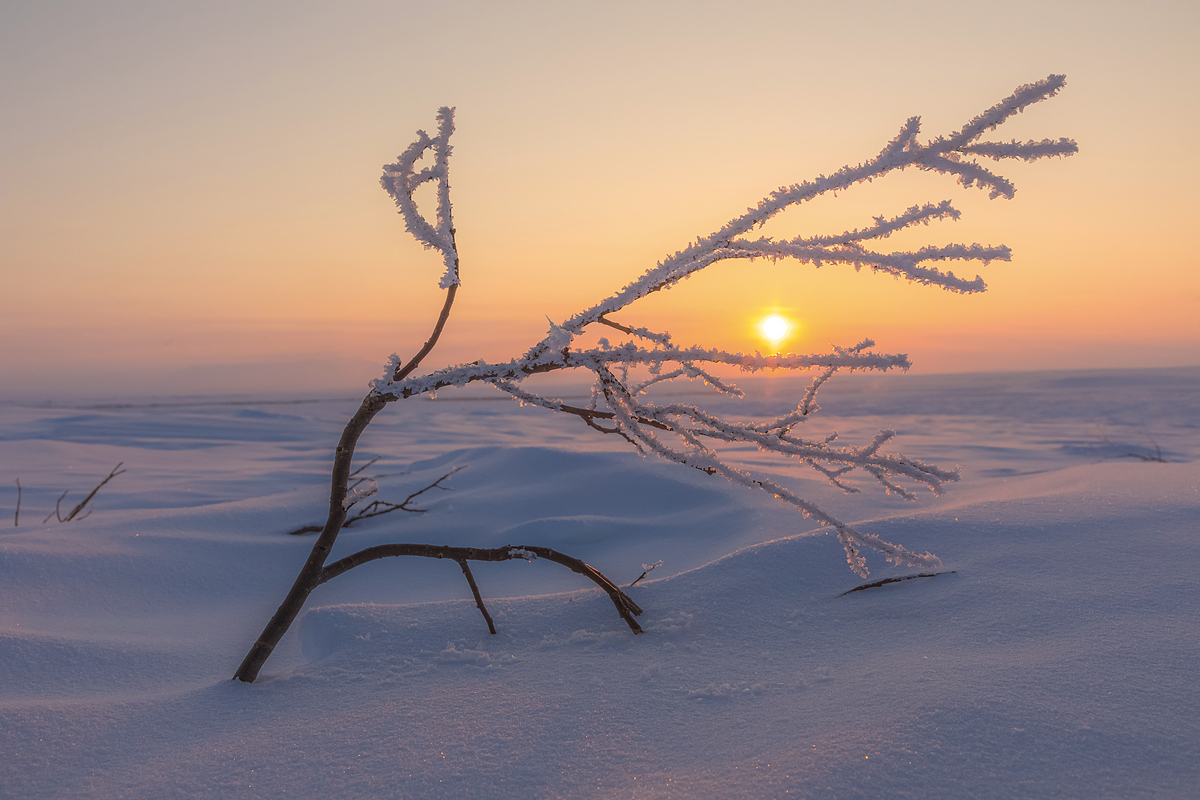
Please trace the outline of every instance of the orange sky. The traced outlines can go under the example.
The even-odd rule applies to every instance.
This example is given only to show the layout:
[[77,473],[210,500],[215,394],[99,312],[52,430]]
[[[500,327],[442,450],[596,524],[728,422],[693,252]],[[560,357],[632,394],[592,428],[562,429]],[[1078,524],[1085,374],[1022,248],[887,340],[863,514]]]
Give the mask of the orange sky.
[[411,241],[377,177],[444,103],[458,108],[451,173],[464,285],[442,345],[427,363],[515,357],[556,322],[623,285],[697,236],[708,234],[772,190],[873,156],[911,114],[922,115],[924,135],[948,133],[1023,83],[1066,72],[1068,88],[1006,124],[996,139],[1071,136],[1082,148],[1075,158],[999,166],[1018,186],[1015,200],[990,200],[941,176],[903,174],[792,210],[769,224],[768,235],[837,232],[924,202],[952,199],[964,217],[893,236],[887,250],[959,241],[1012,246],[1014,261],[980,268],[990,292],[968,297],[837,267],[818,269],[795,263],[721,265],[626,311],[622,322],[668,328],[680,342],[742,350],[764,347],[752,324],[773,309],[802,323],[790,347],[807,353],[873,336],[886,351],[908,352],[920,372],[1200,364],[1200,280],[1193,232],[1200,199],[1196,130],[1200,127],[1200,11],[1193,2],[1104,3],[791,2],[773,3],[343,3],[154,3],[17,2],[0,6],[0,249],[0,399],[256,391],[362,389],[392,351],[412,354],[440,306],[439,260]]

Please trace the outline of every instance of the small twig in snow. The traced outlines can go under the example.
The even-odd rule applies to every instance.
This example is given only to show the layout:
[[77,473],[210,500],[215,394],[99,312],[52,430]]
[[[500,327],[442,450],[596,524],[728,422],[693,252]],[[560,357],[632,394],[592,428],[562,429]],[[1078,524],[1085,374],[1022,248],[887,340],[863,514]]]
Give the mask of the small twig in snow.
[[[115,477],[127,471],[121,468],[124,462],[119,462],[113,469],[87,496],[82,502],[75,506],[63,521],[70,521],[76,518],[79,513],[85,508],[101,488]],[[85,517],[91,514],[90,508],[87,514],[82,515]]]
[[1126,453],[1121,457],[1137,458],[1145,462],[1153,462],[1166,463],[1166,459],[1162,458],[1160,446],[1151,438],[1150,441],[1155,449],[1155,455],[1150,455],[1135,453]]
[[471,589],[477,606],[484,617],[489,629],[490,634],[495,635],[497,632],[493,621],[485,606],[481,595],[475,580],[466,559],[465,558],[457,560],[466,578]]
[[887,578],[867,584],[861,585],[844,592],[840,596],[844,596],[848,594],[873,588],[878,588],[887,584],[918,578],[927,578],[934,577],[945,574],[956,574],[955,570],[932,573],[924,573],[896,578]]
[[65,490],[57,500],[54,511],[47,515],[42,524],[48,522],[51,517],[56,517],[60,523],[85,518],[90,515],[92,508],[80,517],[80,512],[84,510],[101,488],[118,475],[124,474],[127,470],[121,469],[123,462],[119,462],[101,482],[78,504],[64,517],[61,513],[61,503],[70,490]]
[[650,565],[643,564],[644,571],[639,577],[629,584],[629,587],[631,587],[646,577],[649,572],[662,565],[663,562],[660,560],[655,563]]
[[348,477],[354,477],[358,475],[373,464],[380,460],[381,456],[376,456],[361,466],[350,473]]
[[46,524],[51,517],[57,517],[58,521],[60,522],[64,521],[60,513],[60,506],[61,502],[70,491],[65,489],[56,502],[55,509],[48,514],[44,519],[42,524]]

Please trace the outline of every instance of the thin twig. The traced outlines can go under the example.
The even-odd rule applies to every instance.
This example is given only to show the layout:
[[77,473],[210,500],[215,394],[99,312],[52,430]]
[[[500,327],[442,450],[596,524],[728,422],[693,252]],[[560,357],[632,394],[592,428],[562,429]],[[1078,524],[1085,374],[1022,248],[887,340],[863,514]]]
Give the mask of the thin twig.
[[58,521],[60,522],[64,521],[60,513],[60,506],[61,502],[70,491],[65,489],[56,502],[55,509],[47,515],[42,524],[46,524],[51,517],[57,517]]
[[[432,350],[438,340],[450,313],[457,292],[458,284],[454,284],[448,288],[445,300],[434,329],[431,335],[416,356],[405,365],[398,365],[391,380],[398,382],[402,380],[419,366],[424,357]],[[457,255],[454,261],[457,265]],[[451,235],[455,233],[452,228]]]
[[475,580],[467,562],[464,558],[458,561],[472,591],[477,606],[484,617],[489,629],[490,634],[495,635],[497,632],[492,619],[486,608]]
[[1135,453],[1131,452],[1125,454],[1121,457],[1137,458],[1145,462],[1153,462],[1166,463],[1166,459],[1162,458],[1160,446],[1151,438],[1150,441],[1155,447],[1156,454],[1152,456],[1150,455]]
[[15,513],[14,514],[14,527],[17,527],[19,523],[19,516],[22,494],[22,488],[18,477],[16,480],[16,485],[18,490],[18,494]]
[[[119,462],[113,469],[108,476],[103,479],[87,496],[83,501],[74,507],[65,519],[60,519],[60,521],[70,521],[76,518],[79,513],[84,509],[102,487],[115,477],[124,473],[128,470],[121,469],[123,462]],[[84,517],[89,516],[85,513]]]
[[[374,501],[356,515],[347,519],[342,528],[348,527],[359,520],[378,516],[398,510],[403,510],[412,513],[425,513],[428,509],[410,508],[409,503],[426,492],[436,488],[445,491],[452,491],[449,487],[441,486],[442,482],[458,472],[466,468],[466,465],[456,467],[429,485],[409,495],[399,505],[380,500]],[[386,506],[385,510],[371,511],[375,506]]]
[[[594,424],[591,420],[600,419],[614,419],[616,415],[610,411],[602,411],[571,406],[564,404],[556,406],[556,410],[581,417],[590,426],[605,433],[617,431],[603,428]],[[672,431],[672,428],[662,422],[638,417],[637,422],[663,431]]]
[[[436,488],[445,491],[453,491],[449,488],[440,484],[456,473],[466,468],[466,465],[462,465],[443,475],[429,485],[409,495],[400,503],[392,503],[388,501],[378,500],[373,501],[356,514],[347,518],[342,525],[342,529],[349,527],[354,523],[360,520],[379,516],[397,511],[405,511],[411,513],[425,513],[427,509],[410,507],[409,504],[415,499],[426,492]],[[323,531],[323,526],[309,525],[287,532],[291,535],[299,535]]]
[[348,477],[352,477],[356,476],[375,463],[380,460],[381,456],[377,456],[350,473]]
[[648,565],[643,564],[644,570],[639,577],[629,584],[630,588],[647,576],[649,572],[662,565],[663,562],[660,560],[655,563],[656,564]]
[[610,320],[603,315],[598,317],[597,322],[604,325],[615,329],[627,334],[634,334],[633,329]]
[[844,596],[848,594],[873,588],[878,588],[887,584],[918,578],[927,578],[934,577],[945,574],[956,574],[955,570],[932,573],[924,573],[894,578],[888,578],[855,587],[839,595]]

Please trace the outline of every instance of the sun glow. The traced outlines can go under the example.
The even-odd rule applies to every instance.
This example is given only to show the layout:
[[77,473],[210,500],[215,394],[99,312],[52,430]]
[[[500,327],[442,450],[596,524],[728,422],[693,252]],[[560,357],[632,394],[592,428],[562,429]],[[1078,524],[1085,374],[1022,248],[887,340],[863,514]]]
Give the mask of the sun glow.
[[788,335],[791,326],[783,317],[776,315],[772,315],[763,319],[759,326],[763,335],[772,342],[778,342],[784,339]]

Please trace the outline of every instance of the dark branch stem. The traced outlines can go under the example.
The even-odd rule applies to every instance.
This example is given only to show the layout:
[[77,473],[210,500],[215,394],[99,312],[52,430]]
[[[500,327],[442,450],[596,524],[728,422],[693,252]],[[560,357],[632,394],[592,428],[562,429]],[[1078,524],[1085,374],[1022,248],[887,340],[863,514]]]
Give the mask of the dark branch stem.
[[346,496],[351,464],[358,439],[371,420],[392,400],[372,394],[364,398],[358,410],[346,426],[336,449],[331,479],[330,508],[327,521],[287,596],[266,626],[236,672],[234,677],[245,682],[253,682],[262,666],[302,608],[308,596],[320,583],[323,566],[344,523],[348,511],[343,504]]
[[[348,510],[344,503],[357,441],[367,426],[384,407],[399,398],[391,395],[380,396],[372,393],[365,397],[358,410],[347,424],[336,449],[331,477],[330,506],[328,518],[307,559],[288,594],[241,663],[234,677],[244,682],[253,682],[270,654],[298,615],[309,595],[321,582],[325,563],[346,520]],[[436,344],[449,316],[457,291],[457,283],[449,287],[443,307],[429,339],[413,359],[394,373],[393,380],[401,380],[415,369]],[[454,232],[451,228],[452,245]]]
[[887,578],[870,583],[858,586],[840,594],[839,596],[844,596],[856,592],[881,587],[888,584],[919,578],[930,578],[945,574],[956,574],[955,570],[932,573],[922,573],[913,575],[891,578]]
[[633,616],[642,614],[642,609],[610,580],[585,562],[546,547],[526,545],[488,548],[455,547],[444,545],[395,543],[369,547],[326,566],[321,572],[318,584],[329,581],[358,566],[383,558],[405,556],[418,556],[442,559],[446,558],[461,562],[467,560],[495,562],[527,558],[527,554],[560,564],[590,579],[608,593],[618,612],[634,633],[643,632]]
[[14,515],[14,527],[19,526],[19,517],[22,495],[22,490],[19,478],[15,480],[18,492],[16,507]]
[[490,634],[495,635],[497,632],[492,619],[486,608],[475,580],[467,562],[464,558],[458,561],[458,562],[471,589],[477,606],[484,617],[489,629]]
[[602,314],[596,321],[602,324],[620,331],[624,333],[632,335],[635,332],[631,328],[609,320]]
[[643,565],[645,568],[639,577],[629,584],[630,588],[642,580],[647,577],[648,574],[663,563],[660,559],[658,562],[652,565]]
[[[581,417],[589,425],[607,433],[618,431],[601,428],[593,424],[591,420],[600,419],[615,419],[615,413],[564,405],[555,407],[563,412]],[[645,418],[637,417],[638,423],[666,431],[673,431],[671,427],[659,421]]]
[[108,476],[101,481],[82,502],[75,506],[65,518],[59,521],[72,521],[82,511],[98,492],[102,487],[115,477],[122,474],[127,471],[120,469],[124,462],[119,462],[113,469]]
[[[402,380],[415,370],[436,344],[447,321],[458,289],[458,284],[452,284],[447,291],[446,298],[433,331],[429,338],[418,353],[404,366],[398,366],[393,375],[392,381],[397,382]],[[454,233],[452,228],[451,233],[453,239]]]

